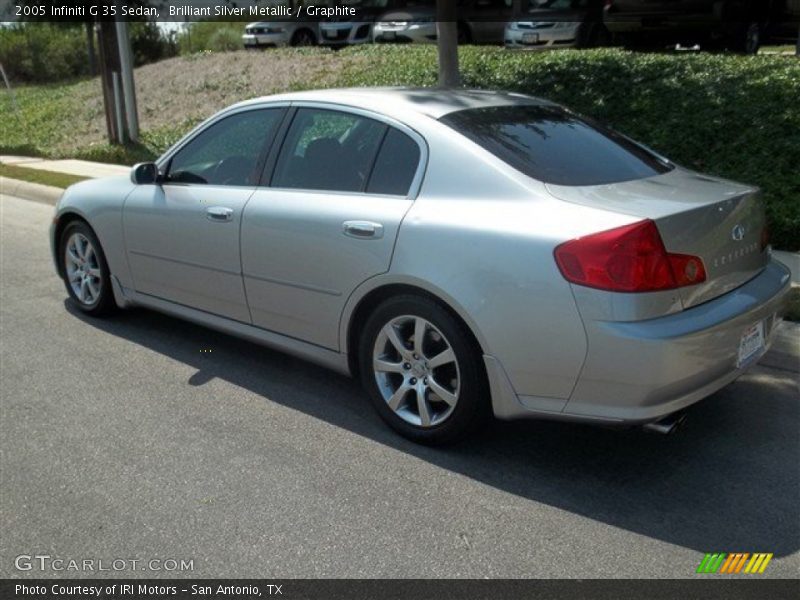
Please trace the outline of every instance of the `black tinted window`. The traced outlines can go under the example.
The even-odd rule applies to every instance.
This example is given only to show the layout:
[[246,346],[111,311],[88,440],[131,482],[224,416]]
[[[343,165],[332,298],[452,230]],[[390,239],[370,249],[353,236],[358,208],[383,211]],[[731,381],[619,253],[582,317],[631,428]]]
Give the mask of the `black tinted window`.
[[516,169],[540,181],[562,185],[598,185],[645,178],[669,171],[672,167],[642,147],[612,131],[557,107],[531,105],[527,106],[509,106],[462,110],[447,115],[440,120],[491,152]]
[[407,195],[417,169],[420,158],[420,152],[418,144],[408,136],[394,128],[390,128],[384,139],[374,166],[367,189],[369,193],[400,195]]
[[259,182],[258,160],[267,143],[271,141],[280,118],[283,113],[283,109],[261,109],[234,114],[208,127],[177,152],[170,162],[167,180],[174,182],[238,186],[255,185]]
[[300,109],[296,113],[281,150],[276,166],[272,186],[316,190],[345,191],[363,191],[379,145],[388,126],[374,120],[349,113],[317,109]]

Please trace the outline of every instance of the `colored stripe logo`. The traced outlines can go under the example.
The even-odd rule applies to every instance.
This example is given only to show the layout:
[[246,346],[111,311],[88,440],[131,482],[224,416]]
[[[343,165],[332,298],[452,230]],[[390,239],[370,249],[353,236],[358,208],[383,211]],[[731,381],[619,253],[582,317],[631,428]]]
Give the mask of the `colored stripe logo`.
[[764,572],[767,566],[773,557],[773,553],[706,553],[696,571],[697,573],[712,574],[760,574]]

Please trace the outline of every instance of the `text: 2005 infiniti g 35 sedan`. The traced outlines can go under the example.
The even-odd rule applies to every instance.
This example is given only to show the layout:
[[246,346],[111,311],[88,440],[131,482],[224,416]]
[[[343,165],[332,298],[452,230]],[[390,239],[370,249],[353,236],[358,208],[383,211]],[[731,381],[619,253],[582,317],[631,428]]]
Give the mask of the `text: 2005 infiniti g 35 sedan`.
[[360,378],[383,419],[400,433],[419,442],[442,443],[464,436],[492,414],[502,419],[541,417],[669,429],[683,409],[729,383],[765,352],[780,320],[789,283],[788,271],[771,258],[758,189],[686,170],[625,137],[549,102],[509,93],[399,89],[350,89],[288,94],[239,103],[208,119],[154,163],[136,165],[130,177],[83,182],[68,189],[60,200],[51,233],[55,262],[73,302],[86,313],[100,315],[115,307],[142,305],[272,346]]

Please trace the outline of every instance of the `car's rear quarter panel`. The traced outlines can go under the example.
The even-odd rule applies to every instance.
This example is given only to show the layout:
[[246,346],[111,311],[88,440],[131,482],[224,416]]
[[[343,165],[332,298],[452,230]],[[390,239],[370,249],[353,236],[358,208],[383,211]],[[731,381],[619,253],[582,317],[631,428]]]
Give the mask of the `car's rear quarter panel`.
[[520,175],[482,149],[454,133],[432,130],[424,134],[431,148],[428,168],[419,197],[406,216],[398,234],[390,275],[396,278],[415,278],[457,310],[472,329],[486,353],[500,361],[518,395],[554,399],[549,408],[563,407],[573,390],[586,355],[586,337],[570,286],[558,271],[552,254],[556,244],[591,231],[618,226],[631,221],[630,217],[561,202],[550,197],[542,185]]

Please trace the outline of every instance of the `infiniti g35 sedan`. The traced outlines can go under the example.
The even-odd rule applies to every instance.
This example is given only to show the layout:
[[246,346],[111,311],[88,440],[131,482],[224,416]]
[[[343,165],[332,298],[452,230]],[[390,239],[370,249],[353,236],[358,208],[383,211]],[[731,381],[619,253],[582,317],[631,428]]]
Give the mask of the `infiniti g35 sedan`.
[[141,305],[288,352],[359,378],[381,417],[400,434],[422,443],[448,443],[467,434],[493,415],[502,419],[534,417],[669,430],[685,408],[733,381],[766,351],[780,322],[789,285],[788,271],[771,257],[758,188],[689,171],[626,137],[552,102],[512,93],[395,88],[314,91],[268,97],[236,104],[205,121],[154,162],[135,165],[129,177],[88,181],[70,187],[58,203],[51,233],[54,260],[72,302],[88,315],[101,316],[116,308]]

